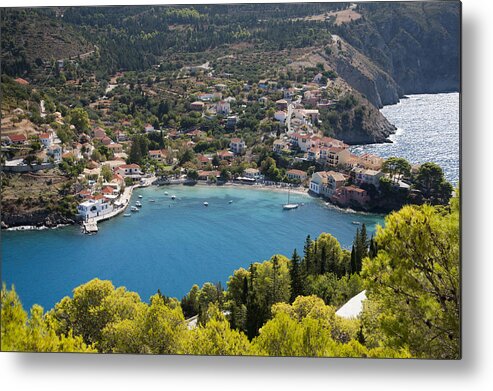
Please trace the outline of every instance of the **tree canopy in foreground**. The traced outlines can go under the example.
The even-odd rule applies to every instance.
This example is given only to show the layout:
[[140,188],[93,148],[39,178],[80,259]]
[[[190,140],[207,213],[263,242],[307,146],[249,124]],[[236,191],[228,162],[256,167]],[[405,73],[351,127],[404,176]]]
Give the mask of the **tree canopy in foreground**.
[[[1,349],[5,351],[80,352],[167,354],[293,356],[422,358],[455,359],[460,358],[460,334],[459,203],[457,195],[447,207],[424,206],[407,206],[387,216],[384,227],[378,227],[376,234],[370,241],[361,240],[361,231],[356,235],[365,254],[361,272],[352,270],[353,258],[331,235],[323,234],[314,241],[307,237],[303,260],[295,252],[291,260],[279,254],[262,263],[252,264],[249,269],[239,269],[231,276],[226,291],[218,284],[207,283],[201,288],[195,286],[181,301],[163,296],[159,290],[146,304],[138,294],[123,287],[115,288],[111,282],[95,279],[74,289],[72,297],[65,297],[46,313],[36,304],[27,315],[13,286],[9,291],[4,284],[1,293]],[[359,318],[348,319],[338,316],[335,311],[346,299],[365,288],[368,295]],[[197,316],[196,323],[185,319],[184,312],[190,317]]]

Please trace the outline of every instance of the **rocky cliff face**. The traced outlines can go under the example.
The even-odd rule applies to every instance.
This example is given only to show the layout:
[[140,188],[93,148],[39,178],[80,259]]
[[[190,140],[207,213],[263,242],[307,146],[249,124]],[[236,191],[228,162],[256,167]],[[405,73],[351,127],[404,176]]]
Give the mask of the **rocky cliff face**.
[[57,212],[53,212],[46,210],[39,210],[21,213],[20,211],[14,211],[10,210],[2,212],[2,219],[1,224],[2,228],[9,228],[23,226],[31,226],[42,227],[44,226],[49,228],[56,227],[59,225],[74,224],[76,219],[69,218]]
[[393,78],[404,94],[421,93],[432,93],[448,91],[459,91],[460,84],[460,2],[411,2],[409,3],[363,3],[358,6],[358,11],[362,13],[363,17],[352,23],[335,27],[335,31],[354,47],[362,53]]
[[331,54],[327,54],[325,50],[320,53],[321,58],[341,77],[352,87],[357,90],[362,94],[375,106],[380,108],[385,105],[397,103],[402,93],[401,89],[391,76],[377,66],[368,58],[362,54],[338,36],[333,36],[332,42],[324,48],[329,47]]

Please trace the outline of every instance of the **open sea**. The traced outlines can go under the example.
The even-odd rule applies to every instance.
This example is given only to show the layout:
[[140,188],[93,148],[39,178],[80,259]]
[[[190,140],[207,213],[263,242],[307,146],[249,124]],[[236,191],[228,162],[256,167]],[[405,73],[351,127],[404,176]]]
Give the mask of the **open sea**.
[[[332,233],[344,247],[350,247],[357,227],[353,222],[365,223],[370,233],[374,231],[376,224],[383,224],[383,216],[351,213],[327,206],[321,200],[307,195],[291,193],[290,202],[305,203],[296,210],[284,211],[281,205],[287,201],[287,193],[232,187],[185,186],[180,185],[135,189],[132,204],[142,195],[142,209],[128,217],[122,215],[98,224],[99,232],[94,235],[83,235],[78,226],[38,231],[2,231],[2,279],[9,287],[13,283],[26,309],[36,302],[48,309],[67,295],[71,295],[72,289],[96,277],[111,280],[115,286],[125,285],[129,290],[138,292],[145,302],[159,289],[166,295],[180,298],[188,292],[194,283],[201,285],[205,282],[220,282],[224,285],[233,271],[241,267],[248,268],[251,262],[262,262],[277,253],[290,257],[295,247],[301,255],[306,234],[315,239],[322,232]],[[169,199],[172,194],[176,195],[176,201]],[[209,207],[202,205],[207,200]]]
[[396,134],[389,136],[393,143],[364,145],[351,147],[351,151],[356,154],[371,153],[386,158],[394,156],[404,158],[412,163],[434,162],[441,166],[444,172],[446,179],[454,185],[458,185],[459,177],[459,93],[441,93],[439,94],[431,94],[409,95],[407,99],[401,99],[398,104],[382,107],[381,112],[397,129]]

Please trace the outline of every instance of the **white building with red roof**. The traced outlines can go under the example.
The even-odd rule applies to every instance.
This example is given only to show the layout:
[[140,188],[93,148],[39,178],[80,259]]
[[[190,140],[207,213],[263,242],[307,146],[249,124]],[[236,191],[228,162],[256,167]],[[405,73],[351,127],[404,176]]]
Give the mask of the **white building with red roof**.
[[124,177],[134,177],[139,176],[139,178],[142,174],[141,168],[139,165],[135,164],[123,164],[116,169],[116,172]]

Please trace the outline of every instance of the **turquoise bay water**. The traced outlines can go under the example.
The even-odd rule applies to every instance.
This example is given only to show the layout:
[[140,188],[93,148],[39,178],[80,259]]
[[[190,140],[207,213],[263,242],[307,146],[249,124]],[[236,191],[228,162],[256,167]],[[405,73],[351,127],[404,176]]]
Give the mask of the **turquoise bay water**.
[[393,124],[398,128],[395,134],[390,137],[393,143],[355,146],[350,149],[357,154],[372,153],[385,158],[393,156],[402,157],[413,163],[435,162],[441,166],[448,181],[457,186],[459,179],[459,130],[460,126],[459,115],[460,108],[459,103],[459,93],[442,93],[440,94],[429,94],[411,95],[406,99],[401,99],[398,104],[386,106],[381,110],[382,114]]
[[[373,232],[376,224],[383,224],[383,216],[351,213],[327,207],[324,203],[307,195],[291,194],[291,201],[306,204],[296,210],[284,211],[281,205],[287,201],[287,193],[229,187],[171,186],[139,189],[134,192],[133,201],[137,200],[139,194],[143,195],[141,211],[129,217],[120,216],[99,224],[99,233],[95,235],[82,235],[78,226],[42,231],[14,231],[2,232],[2,279],[9,287],[13,282],[26,309],[36,302],[49,309],[63,297],[70,294],[73,288],[94,278],[109,279],[117,286],[123,285],[140,294],[145,301],[159,289],[164,294],[180,298],[195,284],[201,285],[208,281],[225,283],[234,270],[240,267],[248,267],[251,262],[262,261],[277,253],[291,256],[294,247],[301,253],[307,233],[314,238],[323,232],[332,233],[345,248],[351,245],[357,226],[354,221],[367,224],[369,232]],[[172,193],[178,197],[174,202],[169,198]],[[204,208],[205,200],[210,204]]]

